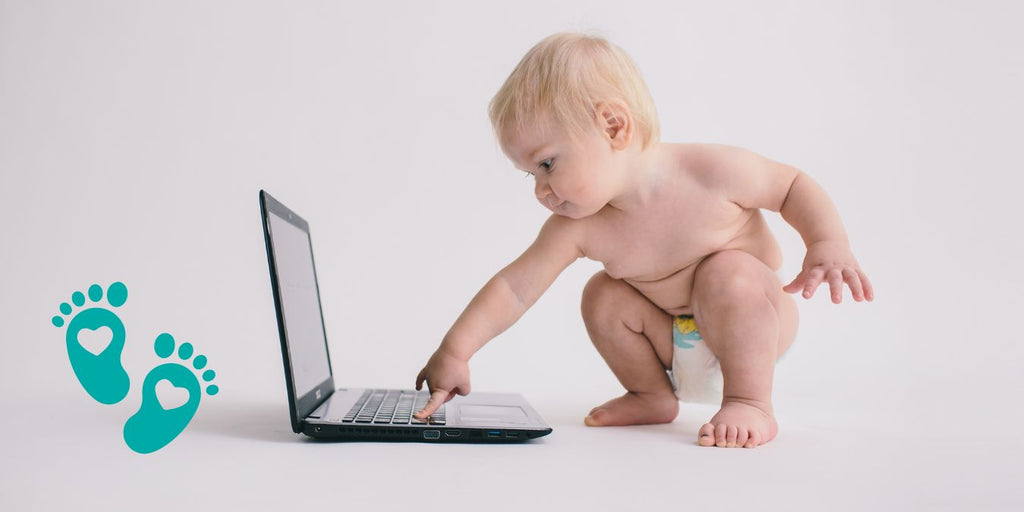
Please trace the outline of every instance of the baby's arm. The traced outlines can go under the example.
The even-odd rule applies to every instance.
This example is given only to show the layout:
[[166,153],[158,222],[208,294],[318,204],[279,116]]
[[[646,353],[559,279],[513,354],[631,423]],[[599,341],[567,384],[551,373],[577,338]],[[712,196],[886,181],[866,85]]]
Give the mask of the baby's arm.
[[524,314],[567,266],[584,254],[580,251],[581,239],[578,222],[553,214],[543,226],[535,242],[518,258],[495,275],[475,296],[447,333],[440,346],[417,377],[416,390],[420,389],[425,380],[431,393],[431,399],[417,417],[426,417],[457,394],[465,395],[470,392],[468,361],[474,353],[490,340],[508,328]]
[[802,271],[784,290],[791,294],[803,290],[803,296],[809,299],[822,281],[829,283],[833,303],[841,303],[843,282],[847,283],[856,301],[873,300],[873,289],[866,275],[860,268],[850,249],[847,235],[836,207],[822,188],[807,175],[793,167],[770,160],[750,151],[733,147],[712,145],[705,148],[706,153],[701,160],[713,187],[724,192],[730,200],[745,208],[762,208],[780,212],[783,218],[799,232],[807,248]]

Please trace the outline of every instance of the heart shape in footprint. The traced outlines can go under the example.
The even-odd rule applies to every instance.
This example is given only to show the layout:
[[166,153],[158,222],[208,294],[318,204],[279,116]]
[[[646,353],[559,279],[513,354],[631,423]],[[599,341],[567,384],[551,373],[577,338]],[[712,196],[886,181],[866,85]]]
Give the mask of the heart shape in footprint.
[[113,339],[113,331],[108,326],[101,326],[95,329],[82,328],[79,332],[77,338],[78,343],[86,350],[92,354],[97,356],[103,352],[111,343]]
[[187,388],[176,386],[169,380],[164,379],[157,382],[155,389],[156,396],[161,407],[165,410],[172,410],[183,406],[189,401],[189,393]]

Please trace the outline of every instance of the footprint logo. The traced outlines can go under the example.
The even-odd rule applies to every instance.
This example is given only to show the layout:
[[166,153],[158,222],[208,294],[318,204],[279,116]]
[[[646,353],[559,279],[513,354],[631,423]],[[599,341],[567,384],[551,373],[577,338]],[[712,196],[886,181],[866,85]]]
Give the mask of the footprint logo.
[[[59,305],[60,315],[54,316],[51,321],[54,326],[61,328],[67,323],[66,340],[68,356],[75,375],[86,392],[97,401],[104,404],[113,404],[121,401],[127,395],[130,385],[129,377],[121,362],[121,356],[125,341],[125,328],[119,317],[101,301],[105,295],[101,286],[94,284],[88,288],[89,309],[74,310],[86,306],[86,296],[78,290],[71,295],[71,305],[65,302]],[[120,308],[127,300],[127,288],[122,282],[114,282],[106,291],[107,304],[112,308]],[[65,317],[73,314],[69,322],[65,322]]]
[[[143,399],[139,411],[129,418],[124,427],[124,439],[130,448],[139,453],[151,453],[165,446],[178,436],[190,422],[198,408],[202,394],[201,385],[194,371],[176,362],[168,362],[154,368],[146,376],[143,385]],[[198,355],[193,360],[193,346],[187,342],[178,346],[177,355],[183,364],[191,360],[191,367],[198,371],[206,367],[208,361],[205,355]],[[156,354],[163,359],[169,358],[175,351],[176,342],[170,334],[164,333],[155,338],[154,349]],[[187,392],[187,398],[181,406],[173,403],[169,394],[181,389]],[[205,370],[201,375],[202,381],[209,382],[217,376],[213,370]],[[212,396],[219,392],[218,385],[211,384],[206,387],[206,393]],[[167,381],[174,389],[157,391],[158,385]]]

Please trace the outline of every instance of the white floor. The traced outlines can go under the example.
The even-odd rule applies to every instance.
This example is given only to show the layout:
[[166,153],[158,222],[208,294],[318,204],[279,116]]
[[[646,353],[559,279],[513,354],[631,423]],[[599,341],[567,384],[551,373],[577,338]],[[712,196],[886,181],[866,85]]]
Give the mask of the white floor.
[[1004,441],[993,435],[969,435],[944,428],[893,428],[870,418],[857,419],[819,410],[790,410],[779,416],[783,431],[775,441],[757,450],[706,449],[695,445],[694,431],[713,409],[687,406],[672,425],[591,429],[580,422],[589,407],[567,401],[534,401],[555,431],[550,436],[524,444],[503,446],[315,442],[290,433],[281,400],[225,402],[201,412],[179,439],[156,453],[143,457],[128,450],[120,439],[123,408],[104,408],[81,397],[45,404],[4,401],[4,414],[0,434],[4,442],[0,502],[2,510],[130,510],[146,504],[148,510],[281,510],[330,505],[339,510],[406,510],[421,506],[430,511],[442,505],[453,510],[631,510],[655,508],[725,510],[1022,510],[1024,499],[1017,469],[1024,451],[1019,438]]

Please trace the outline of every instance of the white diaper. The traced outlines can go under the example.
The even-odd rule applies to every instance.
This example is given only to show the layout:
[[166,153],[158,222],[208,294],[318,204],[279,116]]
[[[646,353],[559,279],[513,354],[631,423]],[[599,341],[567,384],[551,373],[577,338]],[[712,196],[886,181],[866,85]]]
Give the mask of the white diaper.
[[721,404],[723,393],[723,377],[718,359],[709,349],[699,333],[693,316],[682,315],[674,317],[673,326],[673,340],[674,350],[670,377],[677,397],[680,401],[687,402],[708,403],[717,405]]

